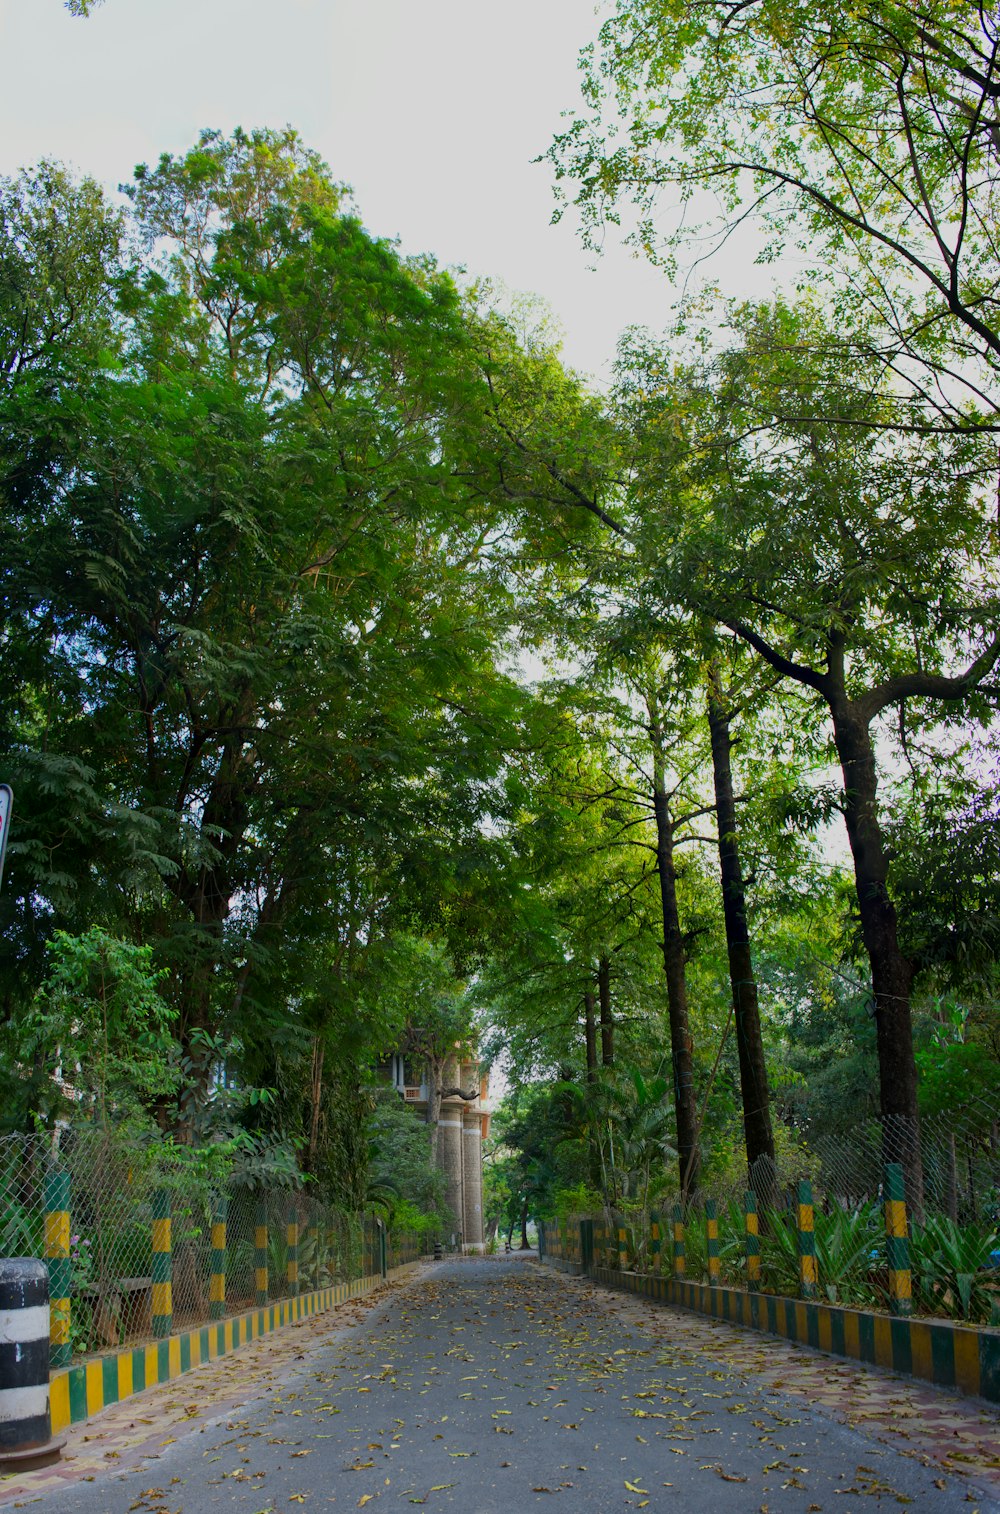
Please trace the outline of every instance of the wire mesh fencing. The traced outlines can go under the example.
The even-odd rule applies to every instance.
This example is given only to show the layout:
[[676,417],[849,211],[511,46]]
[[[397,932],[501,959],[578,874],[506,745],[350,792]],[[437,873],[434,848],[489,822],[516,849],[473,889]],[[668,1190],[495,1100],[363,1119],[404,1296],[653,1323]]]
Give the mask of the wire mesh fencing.
[[232,1183],[227,1162],[216,1153],[123,1141],[115,1132],[92,1129],[41,1135],[12,1135],[0,1139],[0,1256],[44,1258],[50,1273],[53,1366],[67,1365],[74,1357],[166,1335],[318,1289],[375,1276],[425,1253],[423,1238],[406,1231],[392,1236],[376,1216],[345,1213],[307,1191],[271,1189],[260,1193]]
[[723,1167],[708,1149],[702,1152],[703,1178],[694,1197],[683,1203],[674,1170],[667,1169],[645,1200],[591,1215],[545,1224],[542,1245],[550,1257],[672,1277],[900,1313],[917,1312],[1000,1328],[1000,1135],[995,1110],[971,1107],[962,1118],[924,1117],[916,1127],[902,1121],[862,1120],[848,1134],[803,1126],[780,1132],[775,1161],[761,1160],[751,1169]]

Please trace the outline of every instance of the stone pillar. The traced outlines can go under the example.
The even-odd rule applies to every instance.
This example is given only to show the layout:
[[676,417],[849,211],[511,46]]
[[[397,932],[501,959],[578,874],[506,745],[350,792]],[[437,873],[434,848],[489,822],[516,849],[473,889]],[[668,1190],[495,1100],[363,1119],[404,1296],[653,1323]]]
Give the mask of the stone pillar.
[[464,1195],[464,1251],[480,1253],[484,1250],[484,1236],[482,1206],[482,1162],[481,1115],[467,1110],[463,1117]]
[[[446,1179],[446,1201],[454,1216],[456,1242],[464,1226],[462,1127],[461,1110],[452,1103],[442,1105],[438,1129],[438,1161]],[[450,1233],[447,1238],[450,1242]]]

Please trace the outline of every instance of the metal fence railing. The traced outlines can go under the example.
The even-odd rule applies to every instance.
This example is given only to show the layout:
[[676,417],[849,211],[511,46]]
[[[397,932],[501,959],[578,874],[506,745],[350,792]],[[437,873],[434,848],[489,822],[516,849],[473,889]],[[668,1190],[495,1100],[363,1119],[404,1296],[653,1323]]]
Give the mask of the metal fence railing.
[[961,1118],[924,1117],[915,1130],[900,1122],[861,1121],[848,1134],[803,1126],[780,1132],[775,1163],[729,1172],[704,1149],[700,1190],[682,1205],[675,1169],[665,1169],[642,1203],[611,1205],[601,1213],[548,1220],[541,1226],[540,1249],[550,1258],[586,1268],[591,1264],[899,1312],[916,1312],[1000,1327],[1000,1127],[992,1109],[974,1108]]
[[303,1190],[273,1188],[263,1193],[233,1183],[230,1164],[213,1152],[123,1141],[115,1132],[94,1129],[38,1135],[11,1135],[0,1139],[0,1257],[34,1257],[46,1260],[50,1275],[53,1366],[66,1365],[77,1356],[161,1336],[319,1288],[373,1276],[425,1254],[427,1242],[410,1232],[388,1233],[377,1216],[345,1213]]

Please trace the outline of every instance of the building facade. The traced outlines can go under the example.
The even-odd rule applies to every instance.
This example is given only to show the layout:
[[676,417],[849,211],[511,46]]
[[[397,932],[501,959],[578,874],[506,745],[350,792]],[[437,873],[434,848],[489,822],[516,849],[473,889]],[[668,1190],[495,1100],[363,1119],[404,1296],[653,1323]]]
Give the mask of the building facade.
[[[447,1061],[441,1085],[445,1090],[459,1089],[472,1098],[451,1094],[441,1101],[437,1141],[437,1163],[446,1178],[446,1200],[456,1219],[453,1244],[467,1254],[483,1253],[484,1244],[482,1148],[489,1131],[490,1109],[488,1093],[488,1076],[482,1074],[477,1060],[469,1051],[463,1051]],[[390,1058],[390,1078],[398,1093],[423,1119],[427,1118],[429,1091],[424,1071],[417,1060],[398,1054]]]

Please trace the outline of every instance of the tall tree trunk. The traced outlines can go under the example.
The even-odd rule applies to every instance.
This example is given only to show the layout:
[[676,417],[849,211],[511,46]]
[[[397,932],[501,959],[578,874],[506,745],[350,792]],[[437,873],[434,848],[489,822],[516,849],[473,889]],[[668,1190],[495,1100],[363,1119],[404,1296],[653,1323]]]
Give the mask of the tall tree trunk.
[[311,1114],[310,1129],[306,1161],[306,1171],[314,1175],[317,1171],[325,1054],[325,1043],[321,1034],[316,1034],[313,1039],[310,1081]]
[[693,1050],[690,1032],[685,969],[685,955],[679,919],[674,861],[673,830],[662,762],[655,756],[653,798],[657,837],[657,869],[659,874],[663,920],[663,950],[670,1028],[681,1194],[682,1202],[689,1202],[700,1186],[700,1159],[697,1147],[697,1116],[693,1072]]
[[745,1138],[750,1183],[763,1209],[777,1205],[775,1151],[769,1104],[769,1087],[759,1012],[758,991],[754,970],[747,922],[746,901],[739,846],[731,765],[731,741],[730,722],[714,678],[711,674],[708,707],[715,790],[723,909],[739,1062]]
[[614,1022],[611,1005],[610,984],[610,961],[605,955],[599,959],[597,978],[600,1010],[601,1046],[602,1064],[607,1067],[614,1066]]
[[902,1163],[906,1177],[908,1200],[917,1218],[923,1214],[923,1185],[917,1102],[917,1073],[913,1049],[910,995],[914,969],[899,946],[896,911],[888,891],[888,863],[877,808],[877,775],[868,719],[842,694],[829,700],[845,793],[845,820],[852,852],[862,935],[872,974],[880,1081],[880,1105],[885,1159]]
[[520,1250],[530,1250],[527,1231],[528,1221],[528,1200],[526,1196],[522,1205],[520,1217],[521,1239]]
[[595,998],[593,992],[587,991],[584,996],[586,1061],[586,1074],[588,1083],[595,1083],[597,1076],[597,1061],[595,1007]]

